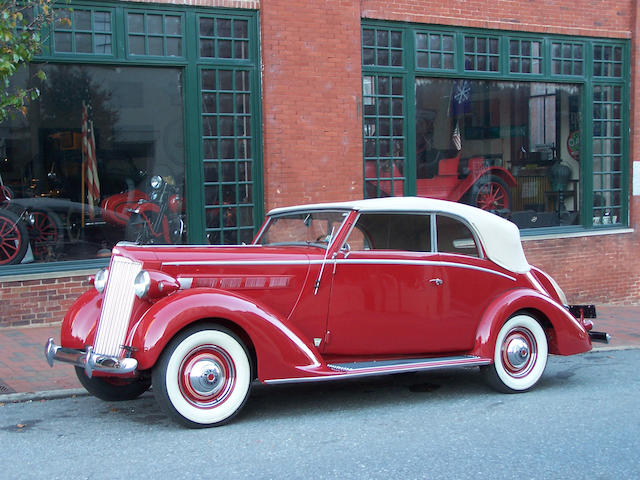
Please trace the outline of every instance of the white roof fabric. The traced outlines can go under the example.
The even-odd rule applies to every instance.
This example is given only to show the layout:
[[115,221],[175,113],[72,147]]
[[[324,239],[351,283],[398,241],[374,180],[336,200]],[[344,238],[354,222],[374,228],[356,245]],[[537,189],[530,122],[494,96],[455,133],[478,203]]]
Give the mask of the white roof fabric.
[[310,210],[343,209],[364,212],[407,212],[442,213],[460,217],[467,221],[476,232],[488,258],[495,263],[510,271],[517,273],[527,273],[531,268],[525,256],[520,239],[520,234],[517,226],[513,223],[492,213],[464,204],[460,203],[421,197],[389,197],[345,202],[324,203],[277,208],[270,211],[268,215],[278,215],[283,213]]

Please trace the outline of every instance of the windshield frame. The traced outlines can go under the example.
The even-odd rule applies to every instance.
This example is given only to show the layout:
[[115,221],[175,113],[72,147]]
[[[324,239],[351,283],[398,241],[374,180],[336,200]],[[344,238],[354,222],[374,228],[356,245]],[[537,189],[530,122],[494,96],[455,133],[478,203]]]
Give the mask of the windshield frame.
[[[254,245],[269,246],[308,246],[325,249],[329,249],[335,242],[349,217],[352,210],[348,209],[334,208],[324,208],[320,209],[295,209],[268,216],[266,221],[258,233],[253,243]],[[341,221],[330,222],[329,229],[326,233],[327,241],[313,240],[315,241],[301,239],[299,240],[272,242],[264,243],[265,238],[269,231],[279,220],[299,217],[302,222],[306,222],[306,217],[311,217],[316,216],[319,214],[336,214],[342,217]],[[315,219],[311,218],[312,222]]]

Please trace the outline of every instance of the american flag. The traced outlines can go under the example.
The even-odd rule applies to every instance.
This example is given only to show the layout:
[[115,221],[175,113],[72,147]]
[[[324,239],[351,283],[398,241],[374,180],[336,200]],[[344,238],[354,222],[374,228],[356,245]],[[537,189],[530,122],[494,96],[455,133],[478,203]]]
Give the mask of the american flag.
[[453,129],[452,137],[452,141],[456,149],[459,151],[461,150],[461,139],[459,127],[458,123],[456,120],[454,131]]
[[97,162],[95,150],[95,141],[93,129],[93,122],[88,119],[88,107],[84,101],[82,107],[82,154],[84,167],[83,175],[86,175],[87,197],[87,201],[89,208],[89,218],[94,219],[94,206],[98,204],[100,197],[100,186],[97,169]]

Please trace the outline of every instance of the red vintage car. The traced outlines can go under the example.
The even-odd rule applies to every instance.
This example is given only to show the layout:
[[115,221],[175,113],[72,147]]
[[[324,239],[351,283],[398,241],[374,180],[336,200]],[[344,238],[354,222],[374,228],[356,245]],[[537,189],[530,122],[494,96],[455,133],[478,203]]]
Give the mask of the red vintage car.
[[190,427],[215,426],[228,421],[245,405],[254,379],[267,384],[322,381],[459,366],[478,366],[491,385],[502,392],[523,392],[534,386],[544,373],[548,354],[572,355],[591,350],[591,339],[607,341],[607,334],[592,331],[593,306],[568,306],[562,290],[552,278],[526,261],[517,227],[501,217],[467,205],[432,199],[397,197],[281,208],[271,211],[251,246],[149,246],[121,243],[114,248],[110,265],[95,276],[93,289],[81,296],[67,313],[61,328],[61,346],[50,339],[45,348],[49,364],[57,360],[73,363],[81,383],[95,396],[109,401],[135,398],[152,386],[160,407],[171,417]]

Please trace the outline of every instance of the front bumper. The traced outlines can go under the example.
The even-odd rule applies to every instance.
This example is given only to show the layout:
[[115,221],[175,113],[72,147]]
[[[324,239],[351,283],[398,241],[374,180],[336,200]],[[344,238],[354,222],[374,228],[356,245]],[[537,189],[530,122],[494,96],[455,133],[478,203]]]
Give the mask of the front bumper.
[[91,346],[87,346],[86,350],[82,350],[65,348],[55,344],[53,338],[49,338],[45,346],[45,356],[50,366],[53,366],[54,361],[58,361],[72,364],[85,370],[87,377],[91,378],[94,372],[99,372],[119,376],[133,373],[137,368],[138,363],[136,359],[126,357],[121,358],[94,353]]

